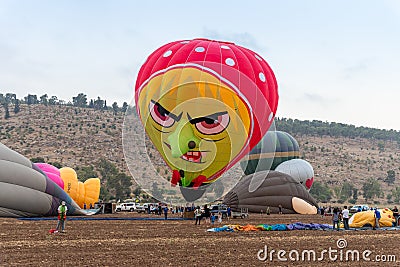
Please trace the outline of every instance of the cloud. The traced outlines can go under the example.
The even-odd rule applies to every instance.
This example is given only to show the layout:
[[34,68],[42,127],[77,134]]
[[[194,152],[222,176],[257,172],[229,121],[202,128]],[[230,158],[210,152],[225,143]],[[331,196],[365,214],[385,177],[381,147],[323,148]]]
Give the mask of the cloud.
[[343,69],[343,78],[347,80],[348,79],[350,79],[357,75],[362,74],[368,71],[368,65],[367,60],[360,60],[360,61],[352,65],[348,66]]
[[227,41],[233,42],[239,45],[252,49],[256,50],[261,51],[266,49],[266,47],[259,45],[256,39],[253,35],[248,32],[234,33],[221,33],[217,31],[209,29],[210,28],[204,28],[203,31],[203,35],[207,38],[218,40]]
[[339,100],[338,98],[328,98],[318,94],[314,93],[305,93],[301,96],[301,100],[299,101],[304,101],[309,102],[313,104],[318,104],[323,106],[336,104],[340,101]]

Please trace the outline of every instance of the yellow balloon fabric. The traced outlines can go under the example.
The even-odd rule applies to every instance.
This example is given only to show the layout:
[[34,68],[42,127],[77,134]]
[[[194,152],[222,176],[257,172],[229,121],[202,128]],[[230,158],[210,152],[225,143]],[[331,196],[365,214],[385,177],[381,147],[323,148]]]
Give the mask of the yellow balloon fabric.
[[60,176],[61,178],[64,182],[64,191],[76,202],[77,202],[78,190],[78,182],[77,175],[74,169],[68,167],[64,167],[60,169]]
[[60,169],[60,176],[64,183],[64,191],[82,208],[84,208],[84,204],[86,204],[86,207],[89,208],[91,203],[94,207],[94,203],[98,201],[100,193],[100,178],[91,178],[87,179],[84,183],[78,181],[77,175],[74,169],[68,167],[64,167]]
[[[349,223],[350,227],[358,228],[368,224],[372,226],[375,224],[374,211],[370,210],[371,211],[367,211],[359,212],[355,214],[350,218]],[[390,209],[386,208],[384,209],[379,209],[379,210],[381,214],[381,218],[379,222],[380,227],[391,227],[393,222],[395,221],[394,216],[393,218],[393,213]]]
[[94,203],[98,201],[100,193],[100,179],[98,178],[88,178],[84,183],[85,190],[85,194],[84,203],[86,203],[87,207],[91,207],[90,206],[91,203],[93,207],[94,205]]
[[78,184],[78,188],[77,199],[76,201],[78,205],[82,208],[83,208],[83,206],[85,198],[85,188],[84,183],[83,183],[79,181]]

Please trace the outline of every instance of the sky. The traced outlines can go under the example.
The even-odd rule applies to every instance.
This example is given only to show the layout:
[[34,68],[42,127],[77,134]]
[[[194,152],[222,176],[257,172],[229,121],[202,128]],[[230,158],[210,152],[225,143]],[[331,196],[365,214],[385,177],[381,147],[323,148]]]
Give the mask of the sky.
[[193,1],[140,1],[62,0],[56,1],[0,0],[0,93],[16,92],[18,99],[30,94],[56,96],[60,99],[71,101],[72,97],[83,91],[90,99],[99,96],[110,104],[115,101],[120,104],[132,101],[136,75],[149,54],[164,44],[172,41],[199,38],[206,38],[233,42],[257,52],[269,63],[277,78],[280,97],[276,116],[304,120],[316,120],[344,123],[375,128],[400,130],[400,103],[400,0],[339,0],[333,1],[303,0],[217,1],[213,0]]

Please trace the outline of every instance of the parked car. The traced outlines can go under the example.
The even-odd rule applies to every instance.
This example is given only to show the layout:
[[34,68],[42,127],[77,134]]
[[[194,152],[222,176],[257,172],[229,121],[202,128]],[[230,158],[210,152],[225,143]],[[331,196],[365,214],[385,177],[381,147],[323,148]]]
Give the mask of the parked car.
[[136,207],[136,203],[132,202],[128,202],[130,203],[121,203],[116,206],[116,210],[117,212],[124,211],[128,211],[132,212],[135,211]]
[[367,205],[353,205],[355,206],[351,207],[349,211],[351,212],[349,213],[356,213],[361,211],[365,211],[369,210],[369,206]]
[[249,216],[248,212],[248,208],[241,208],[239,212],[239,210],[232,210],[232,217],[235,218],[241,218],[243,219],[248,217]]
[[139,205],[136,205],[135,211],[139,213],[145,213],[146,211],[145,207],[143,205],[137,204]]
[[220,211],[222,215],[222,218],[226,218],[227,216],[227,208],[229,208],[225,205],[223,204],[220,204],[216,205],[212,205],[210,208],[211,215],[212,214],[217,215]]

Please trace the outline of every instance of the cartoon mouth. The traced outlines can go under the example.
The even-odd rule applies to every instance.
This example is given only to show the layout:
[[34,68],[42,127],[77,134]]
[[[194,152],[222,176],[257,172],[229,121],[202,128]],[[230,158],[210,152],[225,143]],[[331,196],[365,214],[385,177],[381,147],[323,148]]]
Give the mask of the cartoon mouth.
[[[187,153],[183,154],[180,158],[186,161],[192,162],[195,163],[205,163],[201,161],[203,157],[205,157],[207,152],[205,151],[188,151]],[[164,142],[165,145],[170,149],[171,149],[171,147],[168,143]]]
[[190,151],[185,154],[181,156],[181,159],[191,162],[197,163],[201,163],[201,160],[203,156],[204,152],[196,151]]

